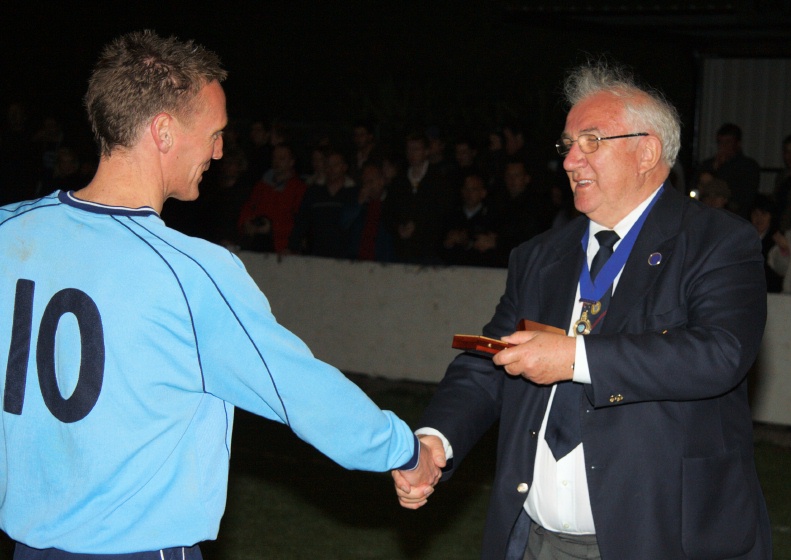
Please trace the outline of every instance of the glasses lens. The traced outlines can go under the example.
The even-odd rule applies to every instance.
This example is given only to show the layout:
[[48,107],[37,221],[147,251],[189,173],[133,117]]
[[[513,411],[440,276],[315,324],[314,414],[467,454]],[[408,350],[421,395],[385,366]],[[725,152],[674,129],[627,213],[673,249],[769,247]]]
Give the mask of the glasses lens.
[[568,154],[574,142],[567,138],[562,138],[557,141],[555,145],[559,155],[564,156]]
[[583,134],[578,137],[578,142],[583,153],[589,154],[597,150],[598,146],[598,140],[596,136],[591,134]]

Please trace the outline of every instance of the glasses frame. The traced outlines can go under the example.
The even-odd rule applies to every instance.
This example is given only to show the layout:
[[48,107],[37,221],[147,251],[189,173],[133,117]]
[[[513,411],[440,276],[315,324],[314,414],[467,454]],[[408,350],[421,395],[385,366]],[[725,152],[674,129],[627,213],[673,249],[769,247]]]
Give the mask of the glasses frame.
[[[593,134],[580,134],[577,138],[570,141],[570,145],[568,147],[563,141],[563,137],[556,142],[555,146],[559,154],[564,157],[570,152],[575,143],[579,146],[581,151],[586,154],[593,153],[598,150],[599,144],[602,141],[616,139],[636,137],[649,136],[650,134],[646,132],[641,132],[637,133],[632,133],[623,135],[619,135],[607,137],[598,137]],[[595,149],[586,152],[582,147],[582,144],[579,143],[579,139],[586,136],[593,137],[595,141]]]

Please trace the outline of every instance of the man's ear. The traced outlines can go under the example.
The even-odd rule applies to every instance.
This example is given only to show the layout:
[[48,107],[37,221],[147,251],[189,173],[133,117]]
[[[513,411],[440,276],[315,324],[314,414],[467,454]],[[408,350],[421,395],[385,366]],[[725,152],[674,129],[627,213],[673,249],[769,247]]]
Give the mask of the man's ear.
[[150,127],[150,133],[155,144],[160,152],[167,153],[171,148],[173,144],[173,117],[167,113],[160,113],[153,118]]
[[651,135],[642,139],[642,144],[640,152],[640,159],[639,168],[641,173],[645,173],[655,168],[662,158],[662,146],[657,136]]

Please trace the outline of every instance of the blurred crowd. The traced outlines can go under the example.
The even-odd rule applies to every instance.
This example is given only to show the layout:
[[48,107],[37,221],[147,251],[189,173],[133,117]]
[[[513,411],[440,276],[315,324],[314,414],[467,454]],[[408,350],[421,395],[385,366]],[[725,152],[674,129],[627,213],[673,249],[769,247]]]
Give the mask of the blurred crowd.
[[[224,156],[203,175],[200,198],[194,202],[168,201],[161,215],[169,227],[238,250],[412,264],[506,267],[511,249],[546,230],[563,225],[575,216],[571,191],[559,157],[543,162],[527,141],[529,130],[519,121],[505,123],[482,134],[441,130],[434,125],[418,128],[393,141],[382,141],[379,123],[361,120],[331,135],[261,120],[244,122],[231,122],[224,133]],[[791,211],[791,135],[782,141],[784,168],[778,173],[773,194],[759,193],[760,167],[741,150],[741,128],[728,122],[717,131],[717,153],[686,171],[678,164],[671,175],[671,184],[706,203],[740,215],[753,222],[763,242],[769,291],[791,291]],[[22,103],[8,105],[0,131],[0,205],[33,198],[58,190],[77,190],[90,181],[96,166],[96,151],[68,135],[60,119],[50,116],[32,124]]]

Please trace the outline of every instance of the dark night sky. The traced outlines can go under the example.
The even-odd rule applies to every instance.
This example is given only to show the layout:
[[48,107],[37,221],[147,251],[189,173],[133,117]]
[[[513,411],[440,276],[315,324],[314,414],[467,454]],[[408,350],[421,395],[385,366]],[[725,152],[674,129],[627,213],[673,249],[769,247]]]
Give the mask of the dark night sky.
[[592,37],[587,29],[532,26],[508,20],[501,1],[441,2],[227,2],[218,7],[181,0],[166,2],[104,0],[76,2],[4,2],[0,12],[0,63],[4,78],[0,98],[3,105],[20,98],[36,113],[52,112],[85,126],[80,103],[91,67],[102,45],[120,33],[149,27],[161,34],[190,38],[219,53],[230,75],[226,85],[230,117],[249,118],[263,116],[295,122],[348,122],[364,115],[400,128],[435,123],[451,130],[504,121],[515,116],[532,125],[535,139],[549,150],[563,123],[563,111],[558,101],[558,87],[565,70],[580,60],[582,51],[607,53],[635,68],[647,81],[663,89],[685,114],[694,108],[694,60],[676,40],[665,42],[665,52],[674,64],[656,64],[655,47],[658,37],[607,33]]

